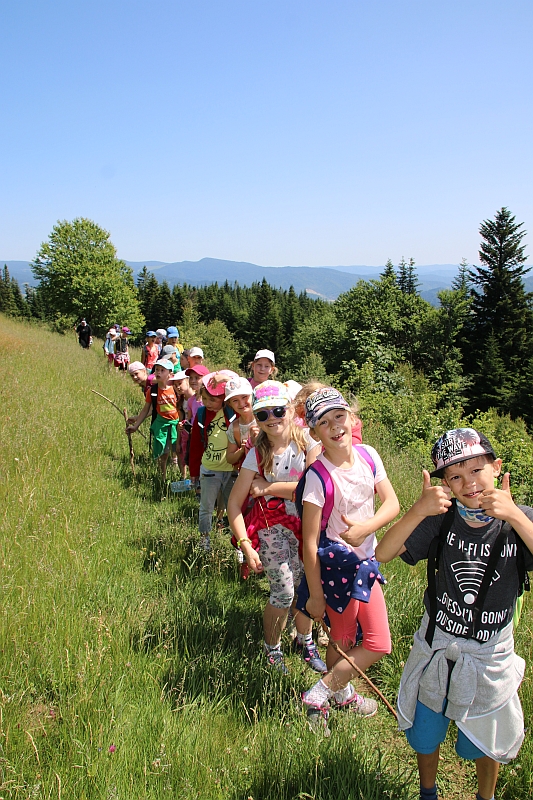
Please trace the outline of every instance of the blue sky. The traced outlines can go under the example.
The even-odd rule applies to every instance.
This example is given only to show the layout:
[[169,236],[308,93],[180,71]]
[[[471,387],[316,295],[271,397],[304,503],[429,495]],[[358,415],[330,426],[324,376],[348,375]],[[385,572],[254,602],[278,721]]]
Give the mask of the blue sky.
[[533,231],[533,52],[530,41],[533,24],[532,0],[371,0],[364,2],[301,0],[162,0],[153,2],[6,0],[1,5],[2,69],[0,84],[0,258],[31,259],[58,219],[87,216],[108,230],[120,256],[130,260],[194,260],[207,256],[272,265],[383,264],[387,258],[414,257],[418,264],[477,262],[479,223],[505,204]]

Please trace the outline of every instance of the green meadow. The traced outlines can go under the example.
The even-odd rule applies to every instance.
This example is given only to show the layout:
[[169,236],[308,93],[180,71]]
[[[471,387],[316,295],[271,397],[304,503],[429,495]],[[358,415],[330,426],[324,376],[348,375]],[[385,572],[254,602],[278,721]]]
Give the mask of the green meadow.
[[[373,719],[359,719],[341,711],[330,715],[331,737],[311,732],[297,698],[316,679],[297,656],[288,656],[289,678],[267,669],[261,650],[261,613],[269,592],[265,578],[241,582],[227,530],[215,534],[212,554],[199,551],[194,498],[161,493],[144,438],[135,434],[136,477],[132,476],[123,421],[115,408],[90,391],[97,390],[131,413],[139,411],[143,398],[128,376],[109,371],[98,340],[89,352],[80,349],[73,334],[65,337],[0,315],[1,401],[0,513],[1,519],[0,798],[78,800],[162,800],[166,798],[205,800],[350,800],[407,799],[419,796],[415,759],[384,705]],[[412,635],[421,615],[424,572],[396,561],[386,566],[387,596],[394,651],[369,673],[393,704]],[[420,464],[396,451],[383,426],[366,424],[364,439],[379,449],[404,509],[416,498],[420,483]],[[440,783],[443,798],[474,798],[474,767],[457,760],[451,734],[443,749]],[[532,797],[533,749],[529,732],[519,758],[501,771],[497,797],[512,799]],[[517,634],[517,650],[529,663],[521,693],[527,727],[533,712],[531,685],[533,601],[528,596]]]

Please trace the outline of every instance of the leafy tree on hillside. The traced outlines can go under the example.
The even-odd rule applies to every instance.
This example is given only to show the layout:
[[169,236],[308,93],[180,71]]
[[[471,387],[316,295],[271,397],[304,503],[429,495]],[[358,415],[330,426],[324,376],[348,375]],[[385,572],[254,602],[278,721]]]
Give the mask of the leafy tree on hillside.
[[39,288],[44,302],[51,313],[76,320],[85,315],[94,330],[103,332],[110,323],[118,321],[136,333],[144,328],[144,320],[140,311],[131,269],[121,260],[116,257],[116,250],[110,239],[110,234],[91,220],[84,218],[77,218],[70,222],[63,220],[54,226],[47,242],[42,244],[32,265],[32,272],[39,281]]
[[522,415],[531,423],[533,419],[531,387],[524,392],[524,382],[533,350],[533,326],[532,295],[524,290],[523,276],[530,270],[523,267],[526,262],[523,223],[517,223],[508,208],[502,207],[492,220],[485,220],[479,228],[482,239],[479,255],[482,266],[470,269],[469,277],[472,284],[472,304],[467,326],[467,348],[464,353],[465,365],[472,380],[469,396],[470,410],[485,410],[493,406],[517,416]]

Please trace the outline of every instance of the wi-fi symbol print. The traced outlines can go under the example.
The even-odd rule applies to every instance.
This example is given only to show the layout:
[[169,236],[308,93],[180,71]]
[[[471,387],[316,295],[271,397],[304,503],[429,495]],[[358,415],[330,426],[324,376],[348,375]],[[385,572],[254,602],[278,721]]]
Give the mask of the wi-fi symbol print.
[[[461,591],[464,597],[464,602],[470,606],[474,603],[480,588],[486,568],[486,564],[478,561],[460,561],[451,564],[451,568]],[[495,571],[491,584],[500,578],[499,572]]]

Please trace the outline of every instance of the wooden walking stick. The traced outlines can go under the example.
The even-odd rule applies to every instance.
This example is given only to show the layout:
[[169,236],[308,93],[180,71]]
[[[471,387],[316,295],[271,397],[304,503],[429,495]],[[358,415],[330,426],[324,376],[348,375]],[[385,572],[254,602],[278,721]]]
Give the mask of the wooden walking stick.
[[382,701],[395,718],[397,720],[397,714],[395,710],[381,692],[362,670],[358,666],[353,659],[349,656],[339,647],[337,643],[332,640],[329,630],[323,619],[316,619],[315,621],[319,624],[328,637],[329,643],[338,654],[345,659],[356,672],[368,685],[372,690]]
[[[101,397],[111,404],[114,408],[116,408],[119,413],[123,416],[123,411],[111,400],[102,394],[96,391],[91,389],[92,392]],[[140,430],[136,431],[146,440],[146,437],[144,433]]]
[[[129,431],[127,433],[129,445],[130,462],[132,470],[133,476],[136,477],[135,472],[134,457],[134,453],[131,434]],[[127,425],[128,416],[126,407],[125,409],[124,407],[123,412],[124,419]]]

